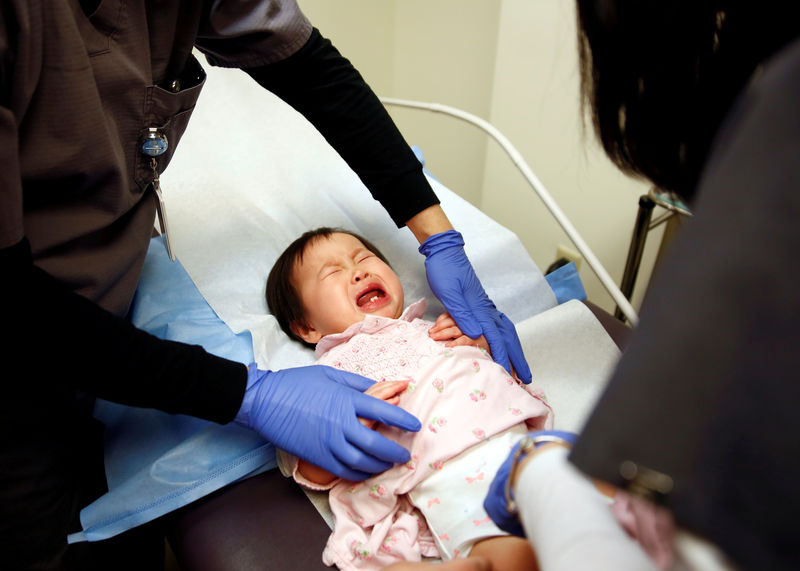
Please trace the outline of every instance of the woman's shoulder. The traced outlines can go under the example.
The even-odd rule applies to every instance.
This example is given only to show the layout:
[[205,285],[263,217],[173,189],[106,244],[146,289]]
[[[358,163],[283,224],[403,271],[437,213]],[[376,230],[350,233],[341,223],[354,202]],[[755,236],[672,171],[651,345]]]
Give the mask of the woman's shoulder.
[[[698,196],[722,179],[735,183],[731,189],[738,187],[753,192],[752,185],[754,181],[759,183],[757,188],[763,188],[776,177],[785,180],[783,173],[800,171],[800,164],[796,159],[800,149],[800,45],[799,37],[759,67],[730,110],[715,138],[699,184]],[[786,187],[778,187],[772,190],[779,191]]]

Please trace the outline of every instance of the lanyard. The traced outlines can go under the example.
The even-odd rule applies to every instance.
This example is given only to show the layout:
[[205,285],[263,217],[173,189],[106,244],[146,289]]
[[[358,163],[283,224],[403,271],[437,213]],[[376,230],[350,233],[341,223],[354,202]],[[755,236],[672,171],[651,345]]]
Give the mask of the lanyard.
[[166,135],[161,132],[156,128],[151,127],[146,130],[142,137],[141,149],[142,153],[150,157],[150,164],[153,171],[153,177],[152,186],[157,198],[157,213],[161,232],[165,240],[165,244],[170,260],[174,262],[175,258],[171,245],[168,222],[167,218],[166,205],[160,185],[157,157],[163,154],[168,148],[168,141]]

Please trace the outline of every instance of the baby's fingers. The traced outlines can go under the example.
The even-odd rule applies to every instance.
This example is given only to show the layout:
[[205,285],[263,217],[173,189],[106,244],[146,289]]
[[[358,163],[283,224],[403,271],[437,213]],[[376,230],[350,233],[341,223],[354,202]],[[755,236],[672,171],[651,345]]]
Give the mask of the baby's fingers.
[[464,346],[472,346],[481,348],[487,351],[491,355],[490,347],[487,340],[482,336],[477,339],[473,339],[465,335],[462,335],[445,344],[447,347]]
[[397,381],[385,381],[376,383],[366,390],[364,394],[383,400],[387,400],[400,395],[408,386],[409,381],[405,380],[399,380]]
[[[382,400],[392,405],[398,405],[400,401],[400,395],[408,388],[409,381],[405,380],[397,381],[385,381],[376,383],[366,390],[365,394]],[[358,420],[366,427],[372,429],[376,426],[377,421],[358,417]]]
[[448,321],[455,323],[451,315],[446,311],[444,312],[438,316],[435,322],[434,327],[438,326],[438,325],[443,322]]
[[429,337],[436,341],[441,341],[454,340],[464,335],[459,328],[454,325],[454,326],[442,328],[437,330],[431,329],[429,332]]
[[430,330],[432,332],[436,332],[442,329],[453,327],[457,327],[455,320],[451,317],[449,313],[445,312],[438,316],[438,317],[433,325]]

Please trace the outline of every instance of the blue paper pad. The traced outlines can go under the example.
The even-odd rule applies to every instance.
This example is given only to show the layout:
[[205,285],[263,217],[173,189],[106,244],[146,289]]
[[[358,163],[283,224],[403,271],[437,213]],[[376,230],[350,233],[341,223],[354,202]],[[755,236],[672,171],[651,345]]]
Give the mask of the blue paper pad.
[[[167,414],[159,411],[125,406],[98,400],[94,415],[106,425],[106,452],[105,463],[109,492],[81,511],[83,531],[69,536],[69,542],[102,540],[166,514],[241,478],[252,476],[276,466],[274,447],[252,431],[231,423],[224,426],[187,416]],[[161,238],[155,238],[151,242],[131,313],[132,322],[138,327],[162,338],[201,345],[209,352],[247,364],[253,360],[252,342],[249,333],[234,334],[219,318],[203,298],[179,262],[170,262]]]
[[573,299],[583,301],[587,299],[586,293],[574,262],[569,263],[545,275],[545,279],[553,291],[556,297],[557,303],[561,304]]

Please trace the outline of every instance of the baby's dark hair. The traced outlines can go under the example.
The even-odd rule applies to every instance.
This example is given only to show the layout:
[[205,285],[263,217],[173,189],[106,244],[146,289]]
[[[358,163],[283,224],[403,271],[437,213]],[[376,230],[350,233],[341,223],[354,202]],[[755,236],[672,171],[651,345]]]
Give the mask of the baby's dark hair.
[[320,239],[327,238],[336,233],[348,234],[361,242],[369,251],[373,253],[385,263],[390,265],[386,258],[373,244],[356,233],[341,228],[321,227],[305,232],[290,244],[277,259],[268,276],[266,286],[266,301],[271,314],[276,318],[282,330],[291,338],[313,349],[314,345],[305,341],[291,329],[292,324],[303,324],[305,320],[305,311],[297,291],[291,282],[292,273],[296,264],[301,263],[308,246]]

